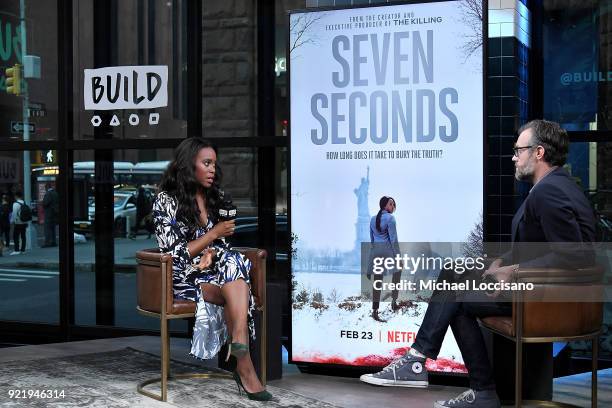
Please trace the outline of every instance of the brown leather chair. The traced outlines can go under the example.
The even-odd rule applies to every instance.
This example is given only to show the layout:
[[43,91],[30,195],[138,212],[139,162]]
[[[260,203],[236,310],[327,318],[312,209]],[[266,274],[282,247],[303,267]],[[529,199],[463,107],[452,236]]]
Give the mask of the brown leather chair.
[[[543,269],[519,269],[516,282],[534,283],[534,290],[527,292],[513,292],[512,317],[487,317],[481,319],[481,324],[486,328],[515,342],[516,346],[515,397],[515,406],[520,408],[523,403],[544,403],[540,401],[522,401],[522,343],[544,343],[561,341],[592,340],[592,384],[591,407],[597,407],[597,377],[598,339],[601,331],[603,316],[603,288],[601,284],[603,276],[603,269],[599,267],[577,270]],[[547,401],[545,406],[568,406],[552,401]],[[593,301],[580,301],[587,298]]]
[[[172,277],[172,255],[165,253],[160,253],[158,248],[144,250],[136,252],[137,266],[137,310],[140,314],[160,319],[161,343],[161,377],[147,380],[138,384],[137,391],[142,394],[161,401],[167,401],[167,380],[186,378],[232,378],[230,374],[207,373],[170,375],[170,341],[168,327],[168,320],[173,319],[191,318],[195,316],[196,303],[192,301],[175,299],[173,294]],[[253,248],[232,248],[242,253],[251,261],[252,267],[250,272],[251,290],[254,296],[256,307],[261,313],[261,325],[257,334],[261,337],[261,380],[264,387],[266,383],[266,337],[267,315],[265,307],[266,291],[266,251]],[[155,382],[161,382],[161,394],[156,394],[143,388]]]

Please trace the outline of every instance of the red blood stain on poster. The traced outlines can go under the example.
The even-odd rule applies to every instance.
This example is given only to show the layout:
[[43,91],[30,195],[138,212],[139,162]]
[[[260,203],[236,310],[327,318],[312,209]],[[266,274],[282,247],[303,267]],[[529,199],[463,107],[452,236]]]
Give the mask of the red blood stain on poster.
[[[389,363],[405,354],[409,347],[395,348],[391,353],[391,356],[386,357],[374,355],[370,355],[350,360],[337,356],[326,356],[324,357],[314,354],[308,358],[309,362],[325,364],[332,364],[356,366],[382,367],[389,364]],[[464,364],[448,358],[441,358],[436,360],[427,359],[426,366],[429,371],[442,372],[467,373],[467,370]]]

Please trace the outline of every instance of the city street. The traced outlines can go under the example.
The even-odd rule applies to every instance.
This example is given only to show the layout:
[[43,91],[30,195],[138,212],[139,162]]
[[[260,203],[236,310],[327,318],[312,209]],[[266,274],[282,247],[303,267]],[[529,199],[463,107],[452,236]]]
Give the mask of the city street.
[[[4,306],[0,312],[0,319],[50,323],[59,323],[59,263],[58,246],[50,248],[35,248],[19,255],[8,255],[12,250],[4,249],[4,254],[0,259],[0,297]],[[144,233],[133,240],[125,238],[115,238],[115,325],[120,327],[139,328],[158,328],[158,321],[138,315],[136,311],[136,267],[135,254],[137,250],[156,247],[155,238],[147,239]],[[79,243],[74,245],[75,261],[75,323],[79,325],[95,325],[95,277],[94,272],[95,242],[91,240],[84,243]],[[178,321],[171,324],[177,329],[186,328],[186,322]]]

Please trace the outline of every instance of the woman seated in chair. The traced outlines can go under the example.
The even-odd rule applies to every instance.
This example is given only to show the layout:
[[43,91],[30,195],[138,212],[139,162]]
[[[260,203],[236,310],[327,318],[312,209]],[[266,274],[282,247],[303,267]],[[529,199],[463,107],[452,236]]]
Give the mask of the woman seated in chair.
[[201,138],[188,138],[180,143],[174,153],[174,158],[163,175],[153,209],[156,236],[160,250],[173,255],[173,286],[175,298],[197,301],[196,316],[191,353],[196,358],[207,359],[214,357],[229,337],[229,353],[237,359],[237,367],[233,375],[239,387],[243,388],[250,399],[269,400],[273,397],[266,391],[257,377],[249,353],[249,336],[255,336],[252,314],[254,310],[254,300],[250,290],[249,274],[251,263],[241,254],[231,249],[224,239],[233,234],[235,226],[234,221],[218,221],[218,210],[223,194],[220,188],[220,170],[217,164],[216,151],[209,142]]

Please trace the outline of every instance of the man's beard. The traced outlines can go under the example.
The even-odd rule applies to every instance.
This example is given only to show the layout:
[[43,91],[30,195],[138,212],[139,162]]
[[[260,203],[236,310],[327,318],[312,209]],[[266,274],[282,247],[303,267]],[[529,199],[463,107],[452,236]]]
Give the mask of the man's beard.
[[522,168],[516,166],[515,173],[515,178],[520,181],[532,181],[534,173],[535,161],[530,157],[527,162]]

